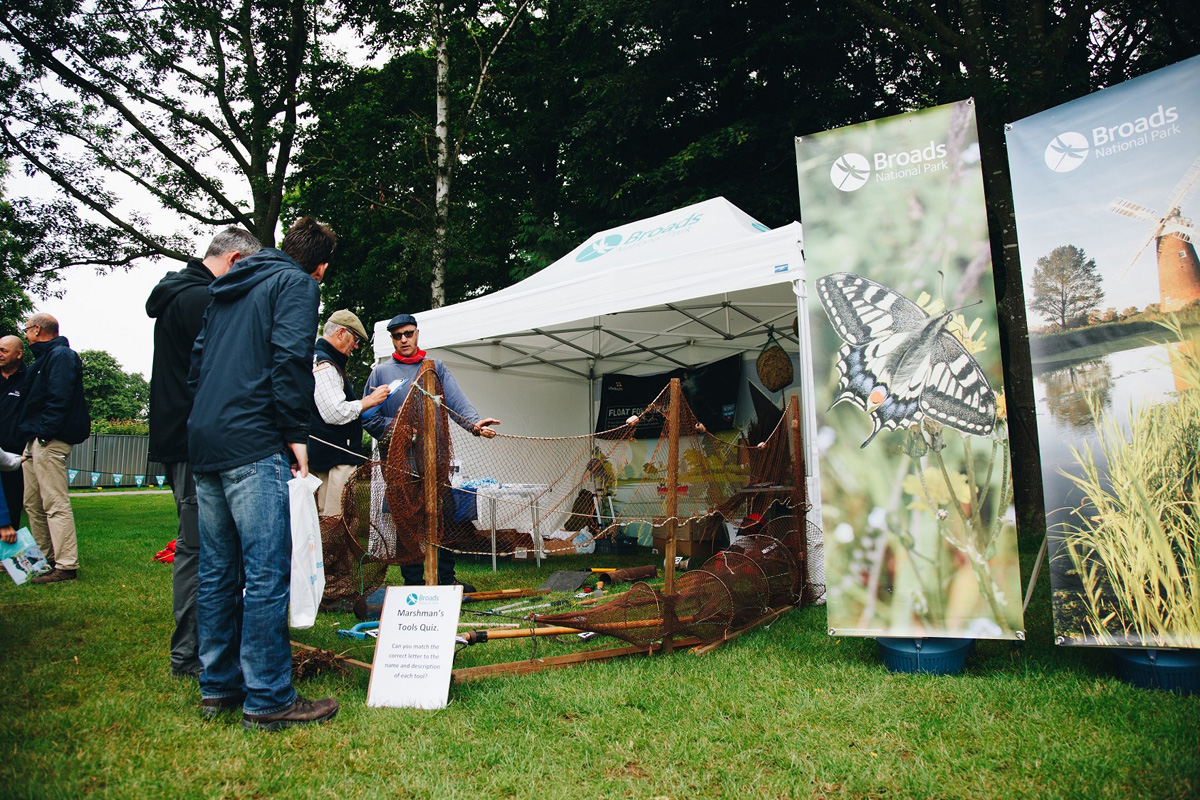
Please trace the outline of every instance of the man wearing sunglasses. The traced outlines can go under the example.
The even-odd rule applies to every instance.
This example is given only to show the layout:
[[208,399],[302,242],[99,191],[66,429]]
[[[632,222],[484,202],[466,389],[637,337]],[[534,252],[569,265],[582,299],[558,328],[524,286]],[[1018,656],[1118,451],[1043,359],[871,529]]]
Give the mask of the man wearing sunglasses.
[[[390,320],[387,327],[393,341],[394,352],[389,362],[374,367],[364,389],[364,396],[379,387],[402,381],[375,413],[364,419],[364,427],[377,440],[385,439],[392,422],[408,395],[426,358],[426,353],[419,348],[417,319],[409,314],[399,314]],[[491,427],[500,423],[496,418],[482,418],[462,391],[450,370],[440,360],[432,359],[442,389],[444,406],[451,412],[450,419],[476,436],[493,438],[497,432]],[[445,585],[457,583],[454,573],[455,562],[452,553],[440,549],[438,563],[438,583]],[[407,585],[422,585],[424,581],[423,564],[401,565],[401,572]],[[465,591],[473,591],[473,587],[465,586]]]

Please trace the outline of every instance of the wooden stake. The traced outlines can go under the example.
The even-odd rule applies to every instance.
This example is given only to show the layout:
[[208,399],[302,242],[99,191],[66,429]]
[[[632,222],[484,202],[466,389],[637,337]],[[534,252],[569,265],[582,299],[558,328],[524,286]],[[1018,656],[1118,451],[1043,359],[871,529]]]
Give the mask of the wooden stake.
[[[682,391],[680,378],[672,378],[670,382],[668,419],[669,441],[667,471],[667,499],[666,510],[667,518],[663,594],[665,595],[664,612],[667,617],[671,617],[673,608],[672,599],[675,593],[675,562],[677,550],[677,533],[679,453],[679,436],[680,410]],[[664,653],[669,654],[673,652],[673,637],[668,633],[662,641]],[[668,632],[672,626],[668,624],[667,628]]]
[[[372,671],[372,665],[368,663],[337,654],[331,654],[341,663],[364,670],[368,672]],[[319,651],[322,649],[294,641],[290,641],[291,646],[297,648],[307,651]]]
[[438,418],[436,405],[433,397],[436,393],[436,371],[432,360],[425,360],[422,365],[418,380],[425,393],[422,397],[423,405],[423,477],[425,520],[425,544],[424,576],[427,587],[437,585],[439,509],[439,491],[437,469],[437,426]]
[[[594,661],[605,660],[628,655],[649,654],[661,649],[660,643],[647,646],[629,646],[551,657],[543,659],[511,662],[454,670],[451,675],[454,683],[464,683],[497,676],[510,675],[520,675],[573,666]],[[700,644],[701,640],[697,638],[690,638],[677,642],[677,646],[688,647]]]
[[730,641],[755,628],[769,624],[796,606],[787,606],[767,613],[759,618],[715,641],[693,648],[692,652],[697,655],[704,655],[711,652],[724,643]]

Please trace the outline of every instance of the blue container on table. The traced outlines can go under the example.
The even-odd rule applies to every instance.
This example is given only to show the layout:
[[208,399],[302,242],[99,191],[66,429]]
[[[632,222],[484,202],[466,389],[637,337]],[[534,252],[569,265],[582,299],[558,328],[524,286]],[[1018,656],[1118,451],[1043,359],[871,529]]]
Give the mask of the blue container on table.
[[474,491],[458,488],[452,488],[455,506],[454,517],[454,521],[459,522],[471,521],[477,519],[477,495]]

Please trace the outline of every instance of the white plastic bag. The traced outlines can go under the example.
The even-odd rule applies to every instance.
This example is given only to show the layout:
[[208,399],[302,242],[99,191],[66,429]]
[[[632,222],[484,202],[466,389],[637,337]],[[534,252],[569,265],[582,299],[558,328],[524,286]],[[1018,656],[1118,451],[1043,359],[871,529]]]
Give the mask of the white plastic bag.
[[289,617],[289,625],[293,628],[309,628],[313,626],[323,594],[325,581],[320,527],[314,493],[321,484],[321,480],[311,473],[306,476],[288,480],[292,550]]

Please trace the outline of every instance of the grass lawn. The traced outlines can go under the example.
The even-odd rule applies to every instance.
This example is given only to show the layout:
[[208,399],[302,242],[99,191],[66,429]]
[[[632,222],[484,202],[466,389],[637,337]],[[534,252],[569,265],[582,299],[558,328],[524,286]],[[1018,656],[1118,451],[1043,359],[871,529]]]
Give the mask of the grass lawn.
[[[1103,649],[1054,647],[1045,569],[1027,617],[1027,644],[982,641],[959,676],[892,675],[881,664],[873,641],[827,637],[824,607],[798,610],[707,655],[636,657],[521,677],[495,678],[450,687],[450,706],[439,712],[366,708],[366,672],[326,675],[297,685],[308,696],[334,695],[343,706],[331,724],[270,734],[242,730],[232,714],[210,723],[198,714],[198,686],[169,678],[167,643],[172,629],[169,568],[150,559],[175,533],[171,495],[100,495],[73,498],[79,531],[82,579],[74,583],[17,587],[0,574],[0,676],[8,706],[0,730],[0,798],[445,798],[579,798],[1190,797],[1200,796],[1200,699],[1132,688],[1113,677]],[[536,585],[556,569],[651,563],[644,555],[501,565],[460,564],[459,577],[485,589]],[[336,637],[333,630],[356,622],[350,615],[321,615],[314,629],[294,632],[294,639],[370,661],[372,645]],[[456,667],[530,657],[529,640],[479,644],[458,654]],[[578,645],[541,641],[537,655],[570,651]],[[1021,554],[1027,574],[1035,552]]]

